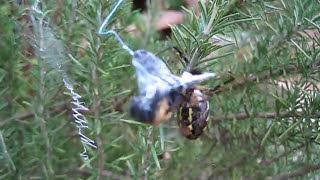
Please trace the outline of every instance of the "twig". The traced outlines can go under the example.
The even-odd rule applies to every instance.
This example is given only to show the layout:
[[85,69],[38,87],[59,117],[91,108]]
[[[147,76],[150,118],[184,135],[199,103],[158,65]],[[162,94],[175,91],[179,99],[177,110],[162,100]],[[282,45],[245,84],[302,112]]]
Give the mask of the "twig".
[[[126,175],[119,174],[115,174],[114,172],[107,170],[102,170],[101,173],[101,177],[103,178],[107,178],[107,177],[111,179],[120,180],[128,179],[128,180],[132,178]],[[68,172],[68,173],[72,175],[75,173],[81,174],[83,176],[90,176],[91,173],[88,170],[79,168],[75,168]]]
[[77,0],[76,2],[76,0],[72,0],[71,16],[70,24],[68,30],[69,36],[70,38],[73,32],[73,28],[74,22],[76,18]]
[[320,163],[312,165],[307,165],[290,173],[286,173],[278,175],[272,178],[272,180],[286,180],[290,178],[293,178],[304,175],[312,171],[314,171],[320,169]]
[[227,7],[227,11],[226,11],[225,15],[229,15],[233,13],[234,13],[235,10],[241,7],[241,6],[244,1],[245,0],[237,0],[232,3]]
[[203,33],[206,38],[208,36],[210,31],[212,27],[213,22],[217,14],[218,10],[219,10],[217,5],[215,4],[213,9],[212,12],[210,19],[206,27],[205,28],[204,32]]
[[[228,115],[224,117],[220,117],[216,116],[212,118],[212,121],[216,123],[218,123],[224,120],[231,120],[235,119],[239,120],[243,120],[248,118],[251,117],[251,116],[244,112],[245,113],[233,114],[228,114]],[[252,117],[259,118],[273,118],[277,117],[277,113],[275,112],[260,112],[252,116]],[[301,117],[297,114],[291,113],[280,113],[280,116],[283,117]]]
[[[35,116],[35,112],[32,110],[16,115],[15,117],[11,117],[5,120],[0,122],[0,127],[5,125],[11,121],[12,120],[21,120],[33,117]],[[68,108],[69,103],[67,102],[63,102],[57,105],[52,108],[49,109],[47,113],[50,115],[53,114],[57,114],[64,111],[65,110],[69,109]]]
[[236,78],[232,84],[227,87],[223,88],[221,88],[214,93],[217,94],[224,92],[226,89],[230,89],[230,88],[234,90],[243,86],[247,84],[247,83],[251,83],[256,81],[259,80],[264,80],[269,79],[275,76],[279,76],[283,74],[285,73],[283,72],[291,72],[297,70],[296,66],[292,65],[289,65],[289,66],[285,68],[285,71],[281,70],[272,71],[272,70],[267,71],[258,75],[250,75],[247,79],[241,78]]
[[[201,158],[197,159],[196,163],[198,164],[197,168],[200,168],[200,165],[204,165],[202,163],[207,159],[212,152],[214,148],[216,145],[216,143],[212,143],[211,147],[209,149]],[[192,168],[193,170],[194,166],[190,166],[189,168],[184,171],[182,175],[180,175],[180,179],[185,179],[191,172],[192,174]]]
[[42,56],[40,49],[44,49],[46,48],[44,44],[45,39],[44,32],[44,27],[43,22],[44,24],[44,20],[42,17],[39,21],[39,49],[38,55],[39,71],[40,80],[39,85],[39,98],[38,96],[39,103],[35,115],[36,113],[36,119],[39,120],[40,128],[44,139],[46,144],[47,157],[46,159],[47,167],[51,176],[52,174],[53,176],[54,172],[51,164],[52,160],[52,149],[51,147],[47,129],[45,123],[44,115],[45,91],[45,79],[44,81],[45,75],[45,70],[46,72],[45,66],[45,62],[44,64],[45,59],[41,58]]
[[[69,104],[71,103],[68,102],[63,102],[59,104],[50,109],[48,113],[51,114],[56,114],[61,112],[67,109]],[[12,119],[17,120],[21,120],[33,117],[35,113],[35,112],[31,110],[32,111],[25,112],[18,115],[12,118]]]
[[[214,93],[217,94],[218,94],[223,92],[231,88],[234,90],[243,86],[247,84],[248,83],[257,82],[255,81],[261,80],[259,81],[266,80],[272,78],[276,76],[280,76],[284,74],[285,73],[290,73],[297,70],[297,69],[296,65],[289,65],[286,67],[282,68],[279,70],[270,70],[263,72],[258,75],[250,75],[247,79],[243,78],[236,78],[234,82],[229,86],[224,88],[221,88]],[[311,71],[318,69],[320,64],[320,58],[318,58],[314,63],[307,65],[307,68],[310,68],[310,72]],[[272,48],[268,48],[271,49],[276,47],[280,44],[284,42],[285,41],[279,41],[279,42],[275,44]]]
[[[226,115],[228,116],[222,117],[216,116],[212,118],[212,121],[216,123],[218,123],[224,120],[234,120],[232,119],[243,120],[252,117],[259,118],[263,119],[274,118],[278,116],[276,112],[260,112],[256,114],[251,116],[244,112],[243,113],[235,114],[231,114],[233,113]],[[302,117],[298,114],[294,113],[288,113],[284,112],[279,114],[279,117]],[[318,111],[314,113],[314,118],[320,118],[320,111]]]
[[[98,154],[98,174],[99,172],[97,179],[98,180],[102,179],[102,173],[104,169],[104,163],[105,159],[103,146],[102,141],[101,134],[96,131],[97,132],[96,137],[97,146]],[[100,39],[99,37],[97,43],[96,48],[97,56],[96,60],[92,69],[92,77],[93,87],[98,87],[99,83],[99,78],[97,70],[97,66],[102,56],[101,46]],[[100,118],[100,111],[99,113],[100,106],[100,102],[98,88],[96,90],[92,91],[93,93],[93,106],[92,108],[94,116],[94,121],[95,125],[97,125]],[[102,6],[101,4],[100,9]],[[102,12],[102,10],[99,11]]]
[[208,179],[212,179],[220,174],[222,174],[222,173],[231,169],[237,166],[242,164],[242,163],[246,161],[246,157],[241,157],[241,158],[230,165],[226,167],[221,169],[217,169],[213,171],[213,172],[208,178]]
[[147,180],[148,178],[148,174],[150,162],[151,154],[151,146],[153,142],[153,127],[150,127],[148,130],[147,144],[145,156],[144,161],[143,167],[144,171],[144,179]]
[[291,153],[304,147],[305,145],[306,144],[302,144],[298,146],[289,151],[286,151],[282,153],[277,155],[278,156],[273,157],[269,160],[265,160],[264,165],[267,166],[268,166],[274,162],[278,161],[279,159]]
[[197,58],[199,54],[199,48],[198,46],[195,50],[195,51],[192,57],[189,62],[189,64],[186,68],[186,71],[190,72],[193,68],[193,64],[194,65]]
[[0,146],[2,147],[2,151],[3,155],[2,155],[7,161],[9,165],[10,163],[11,168],[12,166],[13,171],[16,171],[16,168],[9,153],[8,153],[4,139],[1,130],[0,132]]

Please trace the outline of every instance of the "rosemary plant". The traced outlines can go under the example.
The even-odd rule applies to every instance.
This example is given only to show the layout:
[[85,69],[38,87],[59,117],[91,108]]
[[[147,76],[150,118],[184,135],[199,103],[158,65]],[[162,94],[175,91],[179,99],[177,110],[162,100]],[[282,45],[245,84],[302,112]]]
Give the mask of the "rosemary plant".
[[[203,135],[198,140],[189,140],[179,134],[176,116],[156,128],[135,121],[127,114],[127,104],[137,92],[136,76],[131,64],[131,56],[123,49],[113,35],[98,35],[99,27],[118,1],[113,0],[97,1],[90,0],[40,1],[39,8],[44,13],[37,18],[42,19],[47,23],[43,27],[52,34],[53,41],[61,44],[47,45],[46,56],[38,43],[43,37],[35,30],[38,24],[31,18],[33,1],[0,1],[0,179],[290,179],[319,179],[320,137],[320,55],[320,1],[286,0],[274,1],[212,0],[200,1],[191,8],[185,1],[152,1],[146,1],[146,10],[142,12],[134,8],[135,3],[129,0],[124,0],[109,21],[106,29],[114,29],[132,50],[145,49],[161,57],[173,73],[178,74],[185,70],[197,69],[206,72],[214,72],[218,74],[217,78],[201,84],[207,87],[214,87],[224,82],[232,76],[234,81],[220,86],[219,90],[210,96],[210,111],[209,124]],[[97,148],[92,148],[87,144],[88,159],[84,161],[79,155],[83,149],[76,123],[72,114],[72,97],[61,78],[62,73],[55,67],[55,63],[62,64],[75,92],[80,95],[88,111],[80,111],[86,117],[88,128],[83,132],[94,141]],[[184,20],[181,24],[171,25],[171,35],[163,39],[156,27],[157,20],[166,9],[175,9],[183,13]],[[181,51],[180,55],[171,50],[173,46]],[[46,61],[49,54],[56,58]],[[185,58],[191,64],[187,69]]]

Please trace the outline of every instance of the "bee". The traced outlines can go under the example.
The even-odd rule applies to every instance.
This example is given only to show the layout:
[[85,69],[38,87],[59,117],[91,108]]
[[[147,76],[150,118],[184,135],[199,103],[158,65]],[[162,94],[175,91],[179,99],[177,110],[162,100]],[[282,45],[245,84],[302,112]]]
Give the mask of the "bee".
[[137,77],[139,92],[139,96],[134,97],[129,107],[129,114],[137,121],[157,126],[161,123],[171,118],[174,112],[177,111],[186,100],[186,94],[189,89],[196,84],[215,76],[215,73],[207,73],[195,74],[185,71],[179,76],[172,74],[164,62],[153,54],[145,50],[138,50],[134,52],[132,63],[135,68]]

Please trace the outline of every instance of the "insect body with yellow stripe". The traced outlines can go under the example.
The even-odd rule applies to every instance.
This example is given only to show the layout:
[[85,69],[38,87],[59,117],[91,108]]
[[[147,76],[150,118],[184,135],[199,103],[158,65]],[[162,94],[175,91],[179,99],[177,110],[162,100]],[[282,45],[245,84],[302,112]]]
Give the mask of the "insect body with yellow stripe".
[[203,88],[202,88],[198,86],[193,86],[189,88],[188,88],[186,92],[186,98],[185,100],[181,105],[178,111],[178,120],[179,130],[182,135],[189,139],[196,139],[202,134],[204,129],[207,125],[209,117],[209,104],[208,97],[204,92]]
[[178,111],[178,120],[179,130],[181,134],[187,138],[192,140],[196,139],[203,134],[204,130],[208,123],[210,106],[209,105],[209,93],[215,92],[221,88],[224,85],[233,81],[234,77],[231,76],[231,78],[223,83],[218,85],[213,88],[207,88],[200,86],[193,86],[189,87],[186,91],[185,98],[184,102],[181,105]]

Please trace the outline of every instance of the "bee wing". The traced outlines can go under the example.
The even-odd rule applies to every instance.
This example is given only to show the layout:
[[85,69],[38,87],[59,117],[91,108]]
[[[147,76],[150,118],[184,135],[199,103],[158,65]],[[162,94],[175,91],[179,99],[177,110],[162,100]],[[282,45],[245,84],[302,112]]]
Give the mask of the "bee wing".
[[200,74],[198,74],[194,75],[190,73],[185,71],[184,73],[183,71],[183,73],[179,79],[181,84],[181,85],[186,86],[190,86],[190,85],[199,83],[210,78],[212,78],[216,76],[216,74],[214,73],[205,73],[207,72]]
[[176,76],[172,74],[165,63],[159,58],[152,53],[145,50],[138,50],[134,52],[134,56],[133,57],[132,62],[135,67],[137,73],[141,72],[140,73],[141,75],[146,76],[153,75],[151,76],[157,77],[163,81],[164,81],[172,85],[178,83],[179,83],[179,77]]
[[140,91],[140,94],[144,96],[149,99],[153,98],[154,97],[156,93],[163,94],[164,94],[170,90],[171,89],[171,85],[166,82],[161,80],[156,77],[151,78],[153,79],[152,83],[147,83],[145,84],[147,85],[142,88],[139,87]]
[[163,61],[151,53],[144,50],[137,50],[132,60],[132,64],[133,64],[136,70],[137,77],[139,90],[141,96],[145,96],[147,98],[152,98],[157,91],[159,94],[163,94],[169,91],[175,85],[180,83],[179,77],[172,74],[167,67]]
[[156,91],[163,92],[169,90],[171,85],[167,82],[163,80],[159,77],[149,73],[141,64],[134,61],[133,60],[133,64],[136,68],[136,71],[138,83],[139,91],[141,96],[145,96],[147,98],[151,98],[155,95]]
[[164,94],[168,92],[173,89],[183,87],[187,87],[213,77],[215,76],[215,73],[205,73],[194,75],[188,72],[184,72],[181,76],[177,76],[171,73],[167,66],[161,59],[157,57],[152,53],[145,50],[136,50],[133,56],[132,63],[135,67],[137,76],[139,90],[141,96],[145,96],[147,98],[152,98],[157,92],[160,94]]

